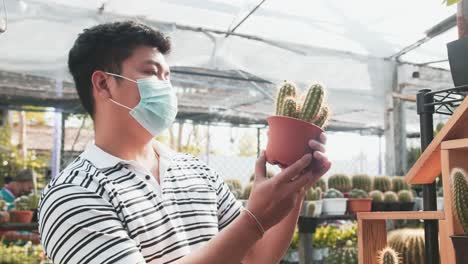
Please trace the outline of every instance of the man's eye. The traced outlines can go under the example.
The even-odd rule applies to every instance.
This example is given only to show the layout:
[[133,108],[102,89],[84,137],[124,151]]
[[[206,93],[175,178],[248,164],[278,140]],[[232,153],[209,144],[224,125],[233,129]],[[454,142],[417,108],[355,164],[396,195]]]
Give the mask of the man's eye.
[[152,75],[157,75],[157,72],[155,71],[145,71],[145,74]]

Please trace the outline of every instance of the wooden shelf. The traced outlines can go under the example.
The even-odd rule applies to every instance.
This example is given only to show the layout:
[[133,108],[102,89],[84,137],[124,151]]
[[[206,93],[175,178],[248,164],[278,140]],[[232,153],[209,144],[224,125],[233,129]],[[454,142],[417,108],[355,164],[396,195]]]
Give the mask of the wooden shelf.
[[468,149],[468,138],[463,138],[465,139],[450,140],[442,142],[441,148],[445,150],[452,149]]
[[18,231],[31,231],[38,230],[38,223],[1,223],[0,226],[0,230],[3,231],[17,230]]
[[445,220],[445,215],[443,211],[399,211],[397,212],[362,212],[357,214],[358,220]]

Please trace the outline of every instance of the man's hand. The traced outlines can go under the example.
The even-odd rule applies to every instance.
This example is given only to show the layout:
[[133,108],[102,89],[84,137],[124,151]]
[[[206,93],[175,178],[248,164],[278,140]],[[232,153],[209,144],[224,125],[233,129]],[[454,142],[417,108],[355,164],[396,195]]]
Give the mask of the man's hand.
[[319,138],[319,141],[313,140],[309,140],[309,146],[314,157],[315,161],[313,161],[312,165],[308,167],[304,173],[309,177],[313,180],[305,186],[304,191],[309,189],[314,184],[329,170],[331,166],[331,162],[330,162],[325,154],[326,150],[325,146],[327,139],[326,134],[322,133]]

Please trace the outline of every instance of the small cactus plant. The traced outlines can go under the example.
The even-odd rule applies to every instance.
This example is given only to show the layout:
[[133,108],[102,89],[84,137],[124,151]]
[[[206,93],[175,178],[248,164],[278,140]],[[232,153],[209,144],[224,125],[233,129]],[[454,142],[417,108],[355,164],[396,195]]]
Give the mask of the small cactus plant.
[[328,180],[328,187],[336,189],[343,193],[346,193],[350,191],[352,187],[351,181],[349,177],[343,174],[337,174],[330,176],[330,178]]
[[398,254],[393,248],[389,247],[386,247],[380,251],[378,255],[378,264],[399,264],[400,262],[399,256]]
[[414,264],[425,264],[425,248],[424,229],[404,228],[406,229],[401,229],[395,230],[389,233],[388,240],[389,246],[393,248],[399,255],[403,264],[409,263]]
[[344,198],[343,193],[336,189],[332,188],[328,189],[324,194],[324,198],[328,199],[333,198]]
[[392,191],[388,191],[384,193],[384,202],[387,203],[393,203],[398,202],[398,197],[396,193]]
[[315,188],[319,187],[323,193],[324,192],[327,191],[326,183],[324,179],[322,178],[321,178],[312,186]]
[[370,192],[372,187],[372,180],[370,176],[365,174],[356,174],[351,177],[352,183],[352,188],[359,189],[361,189],[367,192]]
[[468,176],[467,172],[462,169],[456,168],[452,170],[451,177],[451,187],[453,191],[453,202],[455,214],[457,217],[464,231],[465,235],[468,235],[468,180]]
[[309,217],[313,217],[315,212],[316,207],[315,206],[315,202],[311,201],[307,203],[306,215]]
[[407,190],[402,190],[398,192],[398,200],[403,203],[408,203],[413,202],[413,195],[411,191]]
[[280,88],[277,96],[276,109],[276,115],[281,116],[286,116],[299,119],[309,123],[311,123],[321,128],[325,127],[331,115],[329,107],[324,104],[325,98],[325,90],[321,84],[313,84],[308,90],[303,101],[300,102],[296,97],[296,87],[291,83],[285,81],[283,85]]
[[379,190],[382,192],[386,192],[391,190],[391,181],[389,177],[387,176],[378,176],[374,178],[374,185],[373,183],[374,190]]
[[343,247],[332,251],[331,253],[327,258],[325,262],[327,264],[356,264],[358,263],[357,250],[355,247]]
[[402,190],[410,190],[410,185],[403,179],[405,178],[400,176],[396,176],[394,177],[393,177],[391,181],[392,181],[392,190],[396,193],[397,193]]
[[350,194],[350,198],[368,198],[368,193],[366,191],[359,189],[353,189]]
[[322,191],[321,190],[319,187],[315,188],[311,187],[306,193],[305,200],[312,201],[320,200],[321,198]]
[[384,198],[384,194],[380,191],[378,190],[374,190],[369,193],[370,198],[375,202],[383,202]]

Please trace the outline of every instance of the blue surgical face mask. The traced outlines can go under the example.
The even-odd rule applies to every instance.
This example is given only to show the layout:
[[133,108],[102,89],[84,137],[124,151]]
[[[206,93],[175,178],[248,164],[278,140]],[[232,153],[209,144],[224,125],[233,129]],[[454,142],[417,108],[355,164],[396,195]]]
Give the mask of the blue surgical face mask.
[[147,78],[134,80],[117,74],[106,72],[109,75],[122,78],[137,84],[140,96],[140,101],[138,105],[132,109],[112,99],[109,100],[117,105],[130,110],[130,115],[149,132],[154,136],[158,135],[171,126],[176,118],[178,106],[177,102],[177,98],[169,80],[160,80],[155,76]]

